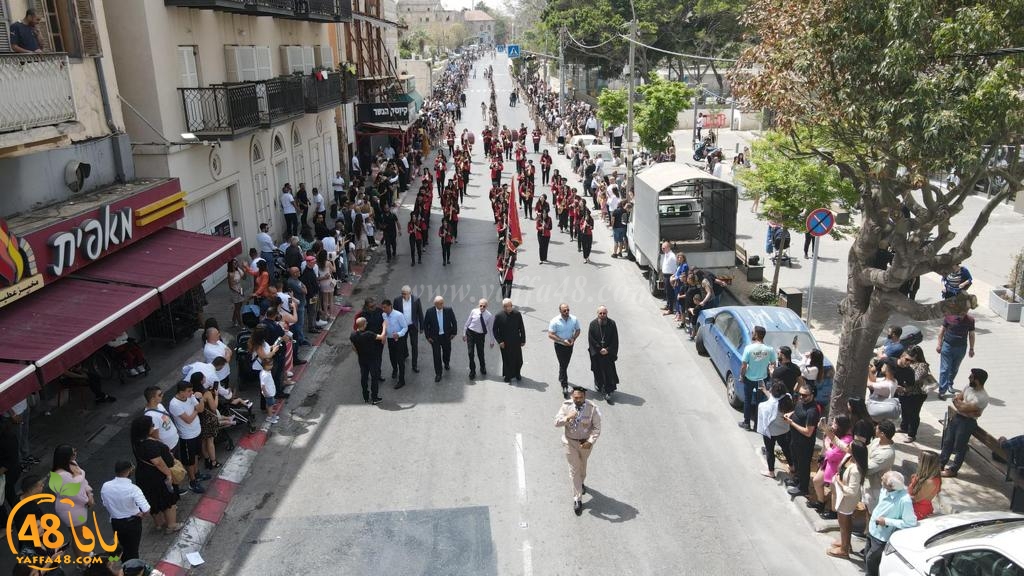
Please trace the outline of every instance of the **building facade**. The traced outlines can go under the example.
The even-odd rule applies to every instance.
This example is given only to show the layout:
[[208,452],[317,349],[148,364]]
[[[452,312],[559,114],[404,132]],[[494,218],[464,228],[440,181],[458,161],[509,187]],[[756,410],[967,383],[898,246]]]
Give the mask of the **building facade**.
[[340,164],[336,109],[355,94],[345,94],[345,73],[337,71],[341,56],[330,45],[329,28],[337,22],[350,19],[350,6],[339,0],[316,1],[267,0],[256,3],[225,0],[106,0],[109,9],[132,26],[119,26],[110,33],[127,131],[131,136],[137,173],[151,177],[177,176],[187,194],[183,229],[242,238],[245,248],[254,246],[260,223],[269,223],[272,237],[281,238],[285,228],[278,197],[286,183],[297,191],[302,183],[311,194],[315,187],[330,197],[331,181]]
[[0,331],[6,339],[0,363],[0,412],[6,411],[43,387],[56,395],[58,408],[63,385],[58,382],[66,370],[96,357],[105,344],[126,331],[143,338],[177,340],[199,329],[197,309],[203,300],[199,286],[241,251],[241,240],[228,234],[212,235],[208,226],[199,234],[185,230],[187,192],[170,171],[142,177],[135,168],[133,150],[136,145],[126,131],[119,83],[108,22],[126,22],[111,3],[101,0],[1,0],[0,15],[0,170],[6,185],[0,200]]
[[467,10],[462,12],[463,21],[470,38],[476,39],[479,44],[486,45],[494,44],[495,38],[495,30],[496,20],[489,14],[481,10]]

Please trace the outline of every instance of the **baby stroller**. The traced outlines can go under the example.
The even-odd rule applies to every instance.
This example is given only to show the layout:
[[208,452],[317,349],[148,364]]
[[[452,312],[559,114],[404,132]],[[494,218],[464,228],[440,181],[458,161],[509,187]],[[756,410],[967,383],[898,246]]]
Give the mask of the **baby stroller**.
[[772,258],[773,264],[779,265],[792,266],[792,259],[788,253],[791,241],[791,236],[789,230],[780,225],[773,227],[769,226],[770,244],[773,253]]
[[[247,428],[249,433],[255,433],[257,429],[256,419],[252,409],[252,402],[246,400],[244,404],[231,404],[232,396],[225,398],[221,390],[217,392],[222,395],[218,407],[218,412],[223,418],[233,418],[234,424],[230,424],[222,425],[218,434],[218,439],[223,439],[229,451],[234,449],[235,444],[229,433],[230,428],[242,426]],[[232,392],[227,390],[229,394]]]

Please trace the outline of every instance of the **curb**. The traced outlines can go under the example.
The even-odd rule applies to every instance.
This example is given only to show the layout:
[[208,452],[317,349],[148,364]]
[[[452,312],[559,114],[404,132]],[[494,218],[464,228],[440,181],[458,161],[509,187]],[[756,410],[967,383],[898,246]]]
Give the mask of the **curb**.
[[[207,490],[193,509],[191,515],[176,538],[155,567],[166,576],[185,576],[192,567],[186,558],[187,553],[199,552],[208,541],[214,529],[221,521],[236,492],[250,471],[258,454],[267,443],[272,425],[264,421],[258,431],[244,435],[238,440],[235,450],[223,465],[218,476],[207,485]],[[295,367],[293,379],[298,383],[304,374],[307,367],[337,321],[343,316],[351,312],[352,308],[340,307],[330,323],[315,339],[306,364]],[[362,265],[353,265],[351,272],[358,275],[361,281],[366,267]],[[352,295],[354,284],[345,283],[341,291],[344,296]],[[274,405],[274,414],[280,413],[290,400],[286,399]]]
[[[166,576],[185,576],[192,567],[185,556],[189,553],[201,551],[210,538],[214,529],[221,521],[233,497],[252,468],[257,456],[265,445],[270,435],[271,424],[263,422],[259,431],[242,436],[237,443],[235,451],[224,464],[218,476],[207,485],[207,491],[195,506],[189,519],[185,522],[181,531],[155,567]],[[331,321],[313,341],[312,350],[306,358],[307,363],[295,367],[293,379],[298,383],[318,350],[335,324],[341,317],[354,311],[355,307],[350,304],[340,308]],[[358,277],[355,282],[342,284],[341,295],[350,298],[356,284],[362,281],[369,266],[369,262],[362,265],[357,264],[350,266],[350,274]],[[288,398],[274,405],[274,414],[281,412],[288,403]],[[399,194],[398,205],[402,206],[405,196],[413,189],[412,182],[405,193]]]

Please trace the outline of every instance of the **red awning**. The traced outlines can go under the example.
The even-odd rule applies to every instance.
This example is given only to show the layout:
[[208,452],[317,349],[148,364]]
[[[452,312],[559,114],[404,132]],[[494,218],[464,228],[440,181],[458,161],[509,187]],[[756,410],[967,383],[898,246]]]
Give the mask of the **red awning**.
[[39,388],[40,384],[36,375],[35,366],[30,364],[16,364],[0,362],[0,413],[8,411],[15,404]]
[[157,289],[163,304],[167,304],[196,285],[233,257],[241,253],[241,239],[201,234],[169,228],[165,228],[145,239],[78,271],[74,277]]
[[[6,308],[0,316],[0,332],[3,336],[3,344],[0,348],[0,361],[31,362],[38,368],[43,382],[50,382],[70,367],[80,362],[127,328],[141,321],[160,306],[155,289],[64,278]],[[13,404],[25,396],[15,397],[12,393]],[[5,390],[2,396],[9,397]]]

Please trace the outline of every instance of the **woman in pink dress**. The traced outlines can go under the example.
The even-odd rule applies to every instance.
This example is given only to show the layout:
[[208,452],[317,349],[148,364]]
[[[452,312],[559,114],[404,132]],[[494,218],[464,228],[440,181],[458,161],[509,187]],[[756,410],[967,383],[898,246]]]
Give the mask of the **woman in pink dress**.
[[828,501],[825,496],[825,486],[831,484],[839,465],[846,453],[847,447],[853,440],[851,422],[847,416],[840,415],[833,420],[832,425],[825,430],[825,447],[821,464],[818,470],[812,478],[812,483],[815,500],[808,499],[807,506],[816,509],[826,519],[835,519],[835,512],[829,509]]

